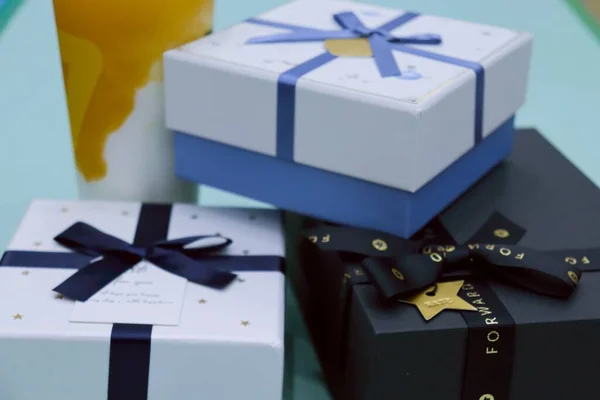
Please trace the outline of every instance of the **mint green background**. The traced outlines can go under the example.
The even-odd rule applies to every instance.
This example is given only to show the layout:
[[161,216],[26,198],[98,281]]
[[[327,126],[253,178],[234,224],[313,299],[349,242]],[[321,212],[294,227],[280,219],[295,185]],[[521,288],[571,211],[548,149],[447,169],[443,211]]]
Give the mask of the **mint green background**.
[[[27,0],[0,37],[0,251],[7,243],[31,198],[76,198],[77,194],[58,50],[50,0]],[[400,5],[406,9],[529,31],[534,35],[535,43],[527,103],[517,116],[518,126],[535,126],[586,174],[598,184],[600,180],[599,140],[600,88],[600,50],[592,35],[563,1],[555,0],[515,0],[493,1],[471,0],[371,0],[376,4],[394,7]],[[295,307],[293,299],[289,305],[289,330],[297,336],[289,350],[295,349],[293,380],[287,380],[287,399],[327,399],[317,373],[318,368]],[[282,0],[217,0],[215,29],[221,29],[280,4]],[[255,203],[211,189],[202,189],[202,202],[207,204],[246,205]],[[290,391],[292,381],[294,392]]]

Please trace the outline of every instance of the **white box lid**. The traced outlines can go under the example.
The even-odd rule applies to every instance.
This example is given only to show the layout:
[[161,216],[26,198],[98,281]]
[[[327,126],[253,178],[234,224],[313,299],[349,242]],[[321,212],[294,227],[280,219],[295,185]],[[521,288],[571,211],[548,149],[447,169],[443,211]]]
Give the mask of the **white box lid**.
[[[427,15],[420,15],[390,31],[392,35],[402,37],[427,33],[441,35],[442,43],[438,45],[405,45],[405,51],[393,51],[393,56],[403,76],[382,78],[373,57],[337,57],[301,76],[296,83],[293,156],[295,162],[409,191],[416,191],[475,145],[476,74],[471,68],[405,52],[424,51],[461,60],[468,64],[479,64],[484,68],[483,83],[481,137],[485,138],[515,113],[524,102],[531,47],[531,35],[501,28]],[[268,35],[290,32],[290,29],[247,22],[165,53],[165,75],[168,128],[271,156],[277,156],[277,83],[281,74],[324,53],[324,41],[258,44],[248,44],[250,39]],[[342,1],[296,0],[259,16],[260,20],[324,30],[342,30],[332,17],[337,13],[352,11],[367,28],[375,28],[403,15],[406,11]]]

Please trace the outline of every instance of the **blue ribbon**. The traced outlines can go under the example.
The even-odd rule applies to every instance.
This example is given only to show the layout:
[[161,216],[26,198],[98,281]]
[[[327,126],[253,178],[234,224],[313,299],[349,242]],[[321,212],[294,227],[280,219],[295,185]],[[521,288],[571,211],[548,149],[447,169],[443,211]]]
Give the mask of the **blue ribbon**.
[[[389,33],[394,29],[418,17],[417,13],[408,12],[374,29],[367,28],[353,12],[344,12],[333,15],[333,19],[341,26],[342,30],[324,30],[253,18],[245,22],[289,30],[291,32],[257,37],[248,40],[247,44],[260,44],[319,41],[335,39],[368,38],[375,63],[382,77],[401,76],[401,72],[393,56],[393,50],[407,53],[459,66],[473,70],[476,76],[474,134],[475,145],[482,140],[484,85],[484,67],[478,63],[434,53],[418,48],[407,46],[411,44],[428,45],[438,45],[443,42],[439,35],[430,33],[403,37],[395,36]],[[277,157],[294,162],[295,98],[295,90],[298,79],[309,72],[333,60],[337,57],[329,52],[325,52],[281,74],[278,81],[277,104],[277,142],[276,149]]]
[[[56,241],[76,251],[77,253],[25,251],[6,251],[0,261],[0,267],[61,268],[79,269],[72,277],[78,276],[75,280],[68,279],[55,290],[64,295],[73,298],[88,298],[103,286],[144,258],[168,271],[184,277],[191,281],[213,287],[222,287],[236,276],[229,271],[283,271],[283,259],[276,256],[221,256],[210,254],[229,245],[231,240],[214,235],[190,237],[166,241],[172,206],[160,204],[142,204],[133,245],[99,231],[87,224],[76,223],[58,236]],[[109,364],[108,400],[147,400],[148,394],[152,325],[124,324],[112,324]],[[209,238],[219,238],[220,243],[198,249],[186,249],[186,244]],[[100,255],[104,257],[101,261],[90,262]]]

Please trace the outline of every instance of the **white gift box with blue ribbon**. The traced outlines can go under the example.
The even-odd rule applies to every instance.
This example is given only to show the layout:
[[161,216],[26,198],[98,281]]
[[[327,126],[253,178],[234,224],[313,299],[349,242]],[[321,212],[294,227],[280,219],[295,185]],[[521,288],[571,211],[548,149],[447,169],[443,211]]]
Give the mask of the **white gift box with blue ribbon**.
[[297,0],[232,27],[164,54],[167,126],[176,131],[176,171],[181,177],[267,202],[280,207],[337,222],[378,229],[404,236],[411,235],[509,154],[512,143],[513,117],[525,99],[532,40],[529,34],[496,27],[356,3],[337,1]]
[[[120,202],[37,200],[32,203],[0,262],[0,399],[5,400],[142,400],[251,399],[280,400],[282,395],[284,358],[284,316],[285,278],[282,272],[285,244],[280,214],[277,210],[199,207],[185,204],[147,204]],[[214,267],[234,272],[238,278],[222,290],[186,281],[178,324],[145,324],[131,320],[112,323],[74,322],[72,318],[76,302],[53,291],[55,286],[89,267],[96,260],[86,252],[72,252],[58,243],[54,237],[75,223],[85,223],[107,234],[140,248],[156,241],[170,240],[197,235],[216,235],[232,240],[220,253],[196,257],[198,269]],[[113,298],[122,303],[128,302],[118,292],[124,289],[108,284]],[[121,281],[138,279],[149,293],[147,278],[133,278],[125,272]],[[172,279],[183,279],[166,273]]]

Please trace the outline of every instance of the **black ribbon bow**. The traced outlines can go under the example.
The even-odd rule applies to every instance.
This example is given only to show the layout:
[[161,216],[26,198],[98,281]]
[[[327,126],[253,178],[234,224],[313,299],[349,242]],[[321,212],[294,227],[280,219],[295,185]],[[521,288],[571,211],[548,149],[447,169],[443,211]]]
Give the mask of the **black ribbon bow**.
[[438,281],[471,277],[500,280],[546,296],[568,298],[575,290],[581,278],[582,270],[591,271],[600,269],[591,260],[590,254],[599,255],[600,249],[566,250],[547,252],[538,251],[517,245],[526,231],[498,213],[494,213],[468,243],[459,245],[443,227],[437,227],[435,235],[426,236],[420,240],[409,240],[370,231],[352,228],[321,225],[305,232],[309,239],[323,250],[329,250],[354,253],[365,256],[361,263],[381,295],[387,299],[402,298],[436,285]]
[[120,239],[100,231],[85,223],[77,222],[56,237],[55,241],[76,252],[93,257],[102,257],[92,261],[56,287],[54,291],[74,300],[83,301],[87,300],[120,275],[144,259],[167,271],[185,278],[190,281],[213,288],[224,288],[236,278],[236,274],[216,268],[208,262],[193,259],[192,256],[209,255],[228,246],[233,241],[217,235],[194,236],[170,240],[157,241],[144,248],[134,246]]

